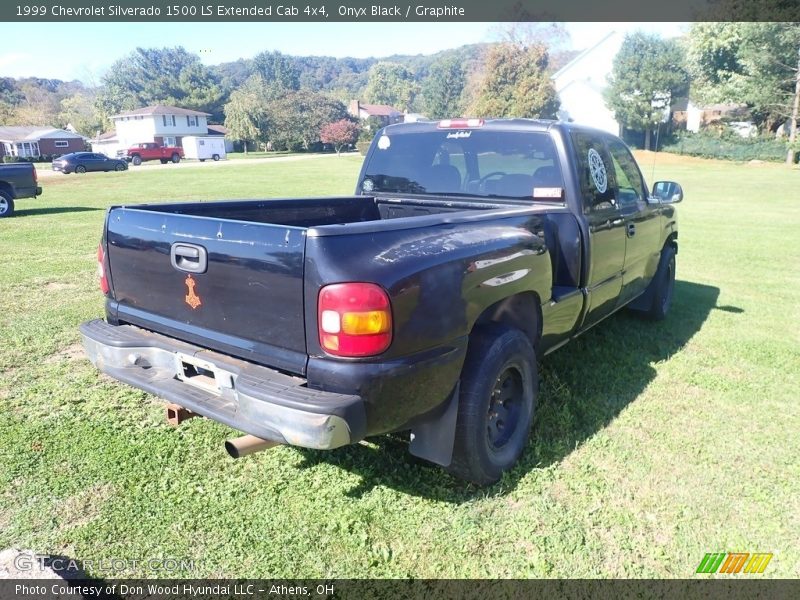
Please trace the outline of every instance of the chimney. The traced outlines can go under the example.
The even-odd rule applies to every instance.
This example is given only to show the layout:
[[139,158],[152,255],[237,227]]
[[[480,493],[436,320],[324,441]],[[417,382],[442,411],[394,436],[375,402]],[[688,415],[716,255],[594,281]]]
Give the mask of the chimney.
[[358,99],[354,99],[350,101],[348,112],[353,116],[360,119],[360,103]]

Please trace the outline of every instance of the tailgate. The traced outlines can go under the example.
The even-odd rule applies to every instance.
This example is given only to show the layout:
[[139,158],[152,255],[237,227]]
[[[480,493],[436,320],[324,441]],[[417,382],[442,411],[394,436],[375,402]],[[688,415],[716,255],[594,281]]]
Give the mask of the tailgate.
[[305,228],[246,222],[124,208],[112,208],[108,214],[106,237],[110,276],[114,301],[110,307],[119,320],[236,356],[303,375],[307,361],[303,312],[303,271],[305,244]]

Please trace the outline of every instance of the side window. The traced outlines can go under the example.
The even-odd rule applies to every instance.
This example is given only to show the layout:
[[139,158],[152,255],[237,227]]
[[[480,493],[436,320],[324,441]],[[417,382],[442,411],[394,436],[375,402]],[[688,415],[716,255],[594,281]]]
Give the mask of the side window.
[[616,183],[611,159],[603,138],[582,132],[576,131],[571,133],[577,161],[576,166],[585,212],[592,212],[616,209],[614,194]]
[[645,200],[644,184],[641,174],[633,157],[627,147],[619,141],[615,139],[609,141],[608,146],[612,158],[617,184],[617,200],[620,207],[624,208],[637,205]]

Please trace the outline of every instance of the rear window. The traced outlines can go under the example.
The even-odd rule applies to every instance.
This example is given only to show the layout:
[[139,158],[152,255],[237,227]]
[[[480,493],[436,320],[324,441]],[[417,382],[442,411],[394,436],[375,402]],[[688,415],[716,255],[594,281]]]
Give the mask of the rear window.
[[563,188],[563,181],[553,142],[548,134],[540,132],[514,132],[471,129],[467,130],[439,130],[432,132],[391,134],[391,129],[380,137],[366,167],[362,188],[364,193],[384,192],[441,195],[464,195],[491,198],[533,199],[535,189],[537,197],[555,197],[553,190]]

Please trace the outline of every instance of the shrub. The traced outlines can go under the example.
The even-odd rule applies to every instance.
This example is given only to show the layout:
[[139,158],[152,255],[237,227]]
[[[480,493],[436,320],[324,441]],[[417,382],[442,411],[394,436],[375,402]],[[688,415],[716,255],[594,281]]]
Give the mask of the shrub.
[[663,151],[677,154],[738,161],[760,160],[767,161],[785,161],[787,149],[786,142],[769,137],[744,138],[732,133],[720,133],[705,131],[697,133],[681,133],[675,136],[675,141],[661,147]]
[[12,156],[4,156],[2,160],[3,163],[15,163],[22,162],[22,160],[20,157]]
[[356,143],[356,147],[362,156],[365,156],[371,144],[371,141],[359,141]]

